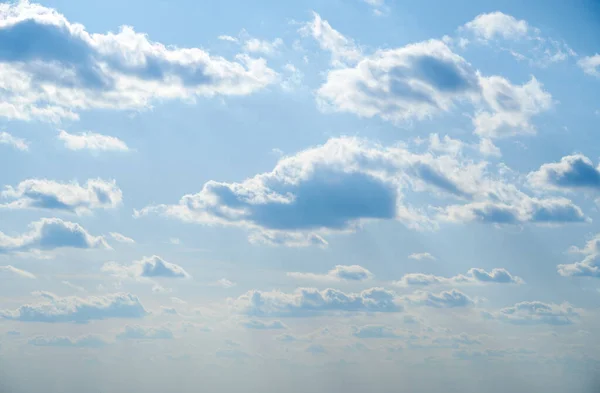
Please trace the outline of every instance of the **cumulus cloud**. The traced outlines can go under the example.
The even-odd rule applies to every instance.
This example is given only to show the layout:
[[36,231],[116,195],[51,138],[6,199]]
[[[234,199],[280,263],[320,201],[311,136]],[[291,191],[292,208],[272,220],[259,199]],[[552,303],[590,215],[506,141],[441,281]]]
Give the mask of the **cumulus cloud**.
[[119,293],[100,296],[93,296],[84,298],[75,296],[61,297],[48,292],[38,292],[37,295],[42,298],[42,302],[24,305],[14,310],[0,310],[0,317],[5,319],[26,322],[65,323],[71,322],[78,323],[86,323],[90,321],[114,318],[143,318],[147,313],[140,301],[136,296],[126,293]]
[[91,179],[81,186],[78,182],[64,183],[46,179],[28,179],[21,182],[15,187],[7,186],[1,194],[2,198],[9,201],[0,207],[11,209],[25,209],[30,208],[52,210],[60,210],[80,214],[84,214],[96,209],[112,209],[118,207],[122,202],[122,192],[114,180],[110,181],[99,179]]
[[114,262],[108,262],[103,265],[102,271],[112,274],[118,277],[139,279],[140,278],[190,278],[191,276],[180,266],[166,261],[158,256],[155,255],[150,257],[145,257],[138,261],[134,261],[131,265],[121,265]]
[[20,269],[14,267],[10,265],[6,265],[8,266],[0,266],[0,273],[4,272],[24,278],[32,279],[36,279],[35,275],[27,271]]
[[129,149],[125,142],[115,137],[91,132],[85,132],[78,134],[70,134],[62,129],[57,138],[62,141],[67,149],[76,151],[79,150],[104,151],[128,151]]
[[21,235],[12,237],[0,232],[0,254],[5,253],[38,250],[50,250],[67,247],[84,249],[101,248],[111,249],[102,236],[95,236],[91,235],[82,227],[78,224],[66,221],[56,218],[44,218],[39,221],[34,222],[29,225],[30,231]]
[[59,347],[82,348],[99,348],[109,344],[105,339],[100,336],[92,335],[80,336],[82,337],[73,338],[62,336],[53,336],[49,337],[43,336],[37,336],[29,340],[30,345],[41,347]]
[[0,132],[0,144],[9,145],[18,150],[25,151],[29,150],[29,142],[21,138],[16,137],[8,133],[3,131],[4,132]]
[[198,96],[231,95],[247,95],[263,88],[277,80],[277,74],[269,68],[264,60],[240,54],[232,61],[210,54],[199,48],[178,48],[151,41],[145,34],[137,33],[131,26],[124,26],[117,33],[91,34],[80,24],[70,22],[63,15],[52,9],[25,1],[5,4],[0,5],[0,41],[7,44],[0,57],[0,116],[27,120],[35,118],[54,121],[66,118],[77,118],[77,111],[94,108],[107,109],[137,109],[149,107],[153,101],[175,99],[193,99]]
[[431,274],[417,273],[406,274],[399,280],[393,283],[398,286],[417,286],[440,285],[482,284],[492,283],[503,284],[521,284],[525,282],[519,277],[514,276],[504,268],[495,268],[488,272],[483,269],[477,268],[471,268],[465,275],[461,274],[451,277],[436,276]]
[[122,234],[115,232],[109,232],[110,236],[116,241],[120,243],[124,243],[133,244],[135,243],[135,240]]
[[472,21],[465,24],[464,28],[474,33],[479,39],[488,40],[497,38],[512,39],[516,39],[526,37],[530,29],[530,27],[525,20],[518,20],[512,16],[499,12],[493,12],[491,13],[477,15]]
[[567,277],[593,277],[600,278],[600,234],[596,234],[592,239],[588,240],[583,248],[572,247],[571,252],[582,255],[584,256],[582,260],[574,263],[557,265],[558,271],[560,275]]
[[526,301],[518,303],[513,306],[504,308],[497,312],[489,313],[490,312],[483,313],[486,317],[514,324],[523,325],[536,325],[540,324],[557,325],[568,325],[574,323],[580,316],[579,311],[568,303],[558,304],[548,304],[538,301]]
[[283,41],[280,37],[272,41],[262,40],[256,38],[252,38],[247,40],[244,44],[244,49],[246,52],[263,54],[266,55],[272,55],[276,53],[283,44]]
[[600,54],[596,54],[592,56],[582,57],[578,62],[579,67],[587,74],[597,77],[600,77],[600,71],[599,73],[600,65]]
[[528,174],[528,179],[532,186],[538,188],[555,190],[584,189],[600,189],[600,169],[594,165],[589,158],[581,154],[576,154],[567,156],[561,158],[560,162],[543,164],[538,171],[535,171]]
[[373,277],[373,274],[368,270],[358,265],[352,265],[348,266],[344,265],[337,265],[326,274],[305,273],[299,272],[288,272],[287,276],[298,279],[325,281],[339,281],[343,280],[352,281],[361,281],[369,279]]
[[354,327],[353,336],[363,339],[382,338],[396,338],[403,336],[399,334],[392,328],[387,326],[379,325],[368,325],[360,327]]
[[286,293],[278,291],[264,292],[256,290],[250,291],[236,299],[232,303],[233,308],[239,312],[244,314],[261,317],[276,316],[289,317],[312,316],[325,313],[344,312],[399,312],[403,310],[398,297],[395,293],[381,288],[371,288],[358,293],[345,293],[331,288],[320,291],[314,288],[301,288],[292,293]]
[[250,320],[243,323],[243,326],[249,329],[262,330],[274,330],[287,329],[287,326],[280,321],[276,320],[267,322],[267,321],[254,320]]
[[431,254],[427,252],[422,252],[424,253],[414,253],[409,255],[408,257],[409,259],[420,260],[431,260],[433,261],[437,259]]
[[443,291],[439,293],[435,293],[420,291],[417,292],[404,298],[411,304],[419,306],[425,306],[437,308],[452,308],[467,307],[472,305],[476,302],[465,294],[455,289],[448,291]]
[[165,327],[144,327],[137,325],[132,326],[126,326],[123,331],[119,333],[116,337],[117,339],[122,340],[130,339],[135,340],[143,340],[166,339],[172,339],[174,338],[173,334],[171,330]]

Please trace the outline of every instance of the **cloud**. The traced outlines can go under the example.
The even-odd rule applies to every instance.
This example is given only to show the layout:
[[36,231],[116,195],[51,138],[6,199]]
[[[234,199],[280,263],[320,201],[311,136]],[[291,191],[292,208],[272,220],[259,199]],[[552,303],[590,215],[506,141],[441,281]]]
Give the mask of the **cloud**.
[[543,164],[538,171],[530,172],[527,177],[532,186],[538,188],[554,190],[585,189],[600,189],[600,169],[594,166],[591,160],[587,157],[580,154],[562,157],[560,162]]
[[41,347],[61,347],[84,348],[99,348],[110,344],[100,336],[92,335],[80,336],[82,337],[73,338],[61,336],[55,336],[51,337],[39,336],[33,338],[28,341],[30,345]]
[[600,71],[599,73],[600,63],[600,54],[596,54],[592,56],[582,57],[578,62],[579,67],[587,74],[597,77],[600,77]]
[[368,270],[358,265],[352,265],[348,266],[344,265],[337,265],[326,274],[303,273],[299,272],[288,272],[287,276],[298,279],[314,280],[321,281],[339,281],[343,280],[352,281],[361,281],[369,279],[373,277],[373,274]]
[[138,325],[132,326],[127,325],[123,331],[116,336],[117,339],[122,340],[132,339],[133,340],[144,340],[167,339],[172,339],[174,338],[173,334],[171,330],[165,327],[143,327]]
[[322,354],[327,353],[327,351],[324,346],[323,346],[319,344],[310,344],[305,350],[305,352],[310,353],[314,355],[318,355]]
[[135,243],[135,240],[119,233],[115,232],[110,232],[109,235],[116,241],[120,243],[124,243],[133,244]]
[[331,288],[320,291],[314,288],[301,288],[292,293],[286,293],[278,291],[265,292],[254,290],[248,292],[233,301],[232,305],[234,309],[243,314],[260,317],[276,316],[289,317],[296,317],[311,316],[325,313],[346,312],[399,312],[403,310],[396,293],[380,288],[371,288],[358,293],[345,293]]
[[530,29],[530,27],[525,20],[518,20],[512,16],[499,12],[491,12],[493,13],[480,14],[471,21],[465,24],[464,28],[474,33],[479,38],[485,40],[489,40],[497,38],[510,39],[516,39],[526,37]]
[[363,339],[382,338],[398,338],[403,336],[398,335],[394,329],[390,327],[381,325],[368,325],[357,328],[355,326],[354,328],[353,336]]
[[114,262],[108,262],[103,265],[102,271],[112,274],[118,277],[128,278],[190,278],[191,276],[180,266],[166,261],[158,256],[155,255],[150,257],[145,257],[138,261],[134,261],[131,265],[121,265]]
[[570,264],[561,264],[557,266],[559,274],[565,277],[593,277],[600,278],[600,234],[598,234],[586,242],[586,245],[582,249],[574,247],[570,250],[574,253],[585,255],[584,256],[583,260]]
[[44,218],[39,221],[34,222],[29,225],[30,230],[20,236],[12,237],[0,232],[0,254],[5,253],[38,250],[51,250],[65,247],[85,249],[100,248],[110,249],[103,237],[90,235],[85,229],[78,224],[66,221],[56,218]]
[[35,275],[27,271],[16,268],[10,265],[6,265],[8,266],[0,266],[0,273],[5,272],[25,278],[32,279],[36,279]]
[[0,144],[3,144],[11,146],[17,149],[17,150],[26,151],[29,149],[29,142],[21,138],[15,137],[12,135],[6,132],[0,132]]
[[502,308],[499,312],[491,313],[484,313],[485,317],[519,325],[537,325],[541,324],[554,325],[569,325],[575,322],[579,318],[580,314],[578,310],[573,307],[568,303],[558,304],[548,304],[537,301],[527,301],[518,303],[511,307]]
[[416,273],[407,274],[393,284],[404,287],[408,286],[450,285],[473,284],[485,284],[489,283],[506,284],[523,284],[524,282],[520,277],[514,276],[504,268],[495,268],[488,272],[483,269],[477,268],[473,268],[468,271],[466,275],[461,274],[451,277],[443,277],[430,274]]
[[26,322],[63,323],[73,322],[78,323],[85,323],[95,320],[100,320],[112,318],[143,318],[147,313],[140,301],[136,296],[126,293],[119,293],[100,296],[93,296],[84,298],[73,296],[61,297],[48,292],[36,292],[44,301],[37,303],[24,305],[15,310],[0,310],[0,317],[5,319]]
[[61,210],[81,215],[90,212],[95,209],[114,209],[122,203],[122,192],[115,181],[107,181],[100,179],[91,179],[81,186],[78,182],[65,183],[44,179],[28,179],[21,182],[15,187],[7,186],[1,194],[2,198],[9,201],[0,207],[11,209],[32,209]]
[[86,292],[85,288],[82,287],[74,284],[68,281],[62,281],[61,283],[66,286],[77,291],[82,292]]
[[246,41],[243,48],[247,52],[254,53],[258,53],[266,55],[272,55],[276,53],[283,44],[283,40],[279,37],[271,42],[266,40],[262,40],[255,38],[251,38]]
[[218,286],[222,288],[228,289],[236,286],[237,284],[225,278],[222,278],[213,283],[214,286]]
[[66,17],[52,9],[25,1],[3,4],[0,8],[0,41],[6,44],[0,56],[0,116],[26,120],[36,118],[52,121],[78,118],[77,112],[86,109],[140,109],[150,107],[153,102],[175,99],[192,100],[199,96],[212,96],[247,95],[263,88],[277,80],[277,73],[268,67],[265,60],[253,58],[243,54],[237,55],[234,61],[211,55],[200,48],[179,48],[152,41],[144,34],[138,33],[130,26],[124,26],[116,33],[88,33],[83,25],[69,22]]
[[238,41],[238,39],[234,37],[227,35],[222,35],[218,36],[218,39],[224,41],[232,42],[237,43]]
[[243,323],[243,326],[249,329],[262,330],[274,330],[287,329],[287,326],[280,321],[277,320],[268,322],[257,320],[251,320]]
[[321,49],[331,52],[331,63],[335,66],[343,66],[347,63],[353,63],[359,60],[362,55],[360,50],[352,40],[345,37],[339,32],[331,27],[329,23],[321,18],[319,14],[313,12],[313,20],[307,23],[300,29],[300,33],[304,35],[313,37],[318,43]]
[[63,144],[67,149],[76,151],[80,150],[103,151],[123,151],[121,152],[129,151],[129,147],[121,140],[115,137],[91,132],[85,132],[78,134],[70,134],[62,129],[57,138],[65,143]]
[[463,293],[455,289],[448,291],[443,291],[437,294],[429,292],[418,291],[411,295],[404,297],[408,302],[414,305],[421,306],[425,306],[437,308],[450,308],[467,307],[473,305],[475,301]]
[[437,259],[431,254],[427,252],[422,252],[424,253],[414,253],[409,255],[408,257],[409,259],[420,260],[424,260],[428,259],[433,261]]

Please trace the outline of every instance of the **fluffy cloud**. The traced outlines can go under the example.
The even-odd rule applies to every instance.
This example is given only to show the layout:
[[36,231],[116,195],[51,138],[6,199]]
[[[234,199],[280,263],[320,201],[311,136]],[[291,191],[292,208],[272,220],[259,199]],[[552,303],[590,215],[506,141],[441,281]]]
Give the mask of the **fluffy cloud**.
[[363,339],[380,338],[395,338],[402,337],[392,328],[387,326],[379,325],[368,325],[357,328],[354,328],[353,336]]
[[85,132],[78,134],[70,134],[62,129],[58,135],[58,139],[64,142],[64,145],[67,149],[76,151],[79,150],[104,151],[128,151],[129,149],[125,142],[115,137],[91,132]]
[[600,63],[600,54],[594,54],[596,55],[586,57],[582,57],[578,62],[578,64],[582,69],[585,73],[593,76],[600,77],[600,71],[599,73]]
[[414,253],[409,255],[408,257],[409,259],[420,260],[436,260],[436,258],[431,254],[427,252],[423,252],[425,253]]
[[108,345],[108,342],[99,336],[91,335],[74,338],[66,337],[62,336],[54,337],[37,336],[29,340],[30,345],[42,347],[61,347],[84,348],[99,348]]
[[480,14],[471,21],[465,24],[464,28],[474,33],[479,39],[488,40],[497,38],[512,39],[522,38],[528,35],[530,28],[527,22],[523,20],[518,20],[511,15],[507,15],[501,12],[491,12],[493,13]]
[[110,236],[116,241],[120,243],[124,243],[133,244],[135,243],[135,240],[119,233],[115,232],[109,232]]
[[231,95],[246,95],[263,88],[276,80],[277,74],[267,66],[264,60],[238,54],[234,62],[212,55],[199,48],[176,48],[152,41],[129,26],[122,27],[117,33],[89,34],[83,25],[70,22],[55,10],[25,1],[9,3],[0,5],[0,41],[6,44],[0,58],[0,115],[11,118],[26,119],[38,118],[55,121],[65,118],[77,118],[77,111],[93,108],[136,109],[148,107],[154,100],[193,99],[198,96]]
[[32,208],[52,210],[61,210],[79,214],[88,213],[94,209],[108,209],[115,208],[122,203],[122,192],[114,181],[107,181],[100,179],[92,179],[81,185],[76,182],[62,183],[45,179],[29,179],[21,182],[15,187],[7,186],[1,194],[2,198],[10,201],[0,207],[12,209],[19,209]]
[[134,326],[126,326],[123,331],[116,336],[116,338],[122,340],[126,339],[141,340],[166,339],[172,339],[174,338],[173,334],[171,330],[165,327],[144,327],[136,325]]
[[29,143],[25,140],[21,138],[15,137],[12,135],[6,132],[0,132],[0,144],[3,144],[11,146],[19,150],[23,151],[27,151],[29,148]]
[[573,323],[578,319],[580,315],[579,311],[567,303],[560,304],[548,304],[537,301],[527,301],[518,303],[511,307],[503,308],[499,312],[491,313],[483,313],[486,317],[503,321],[514,324],[523,325],[535,325],[539,324],[558,325],[568,325]]
[[35,275],[27,271],[16,268],[10,265],[6,265],[8,266],[0,266],[0,273],[5,272],[25,278],[33,279],[37,279]]
[[399,302],[399,299],[395,293],[381,288],[371,288],[358,293],[345,293],[331,288],[320,291],[314,288],[301,288],[292,293],[286,293],[278,291],[265,292],[254,290],[248,292],[233,301],[233,308],[239,312],[249,315],[258,316],[311,316],[325,313],[342,312],[399,312],[403,309]]
[[274,55],[283,44],[283,41],[280,37],[272,41],[261,40],[256,38],[251,38],[245,42],[244,47],[244,51],[252,53],[258,53],[266,55]]
[[12,237],[0,232],[0,254],[4,253],[33,250],[49,250],[66,247],[83,249],[100,248],[110,248],[102,236],[91,236],[85,229],[78,224],[66,221],[56,218],[44,218],[39,221],[34,222],[29,225],[30,231],[16,237]]
[[429,274],[417,273],[407,274],[393,284],[400,286],[417,286],[440,285],[480,284],[492,283],[505,284],[521,284],[525,282],[519,277],[511,275],[506,269],[496,268],[489,272],[479,268],[473,268],[468,271],[466,275],[461,274],[451,277],[442,277]]
[[572,276],[573,277],[593,277],[600,278],[600,234],[598,234],[586,242],[586,245],[582,248],[573,247],[571,250],[573,253],[580,254],[584,256],[583,260],[570,264],[562,264],[557,266],[559,274],[566,277]]
[[352,265],[348,266],[342,265],[337,265],[327,273],[323,274],[292,272],[287,273],[288,276],[293,278],[311,280],[334,281],[346,280],[351,281],[361,281],[369,279],[373,277],[373,274],[368,270],[358,265]]
[[455,289],[448,291],[443,291],[437,294],[428,292],[419,291],[411,295],[404,297],[408,302],[414,305],[421,306],[425,306],[437,308],[448,308],[467,307],[473,305],[475,301],[463,293]]
[[121,265],[114,262],[108,262],[103,265],[102,270],[118,277],[128,278],[190,278],[191,276],[180,266],[166,261],[158,256],[155,255],[150,257],[145,257],[138,261],[134,261],[131,265]]
[[538,171],[535,171],[528,174],[528,179],[533,187],[557,190],[558,189],[600,189],[600,169],[594,166],[591,160],[587,157],[579,154],[562,157],[561,162],[543,164]]
[[267,321],[253,320],[243,322],[243,326],[249,329],[262,330],[272,330],[287,329],[287,326],[280,321],[277,320],[268,322]]
[[15,310],[0,310],[0,316],[6,319],[26,322],[63,323],[67,322],[84,323],[95,320],[100,320],[112,318],[143,318],[147,313],[137,297],[131,294],[124,293],[110,294],[102,296],[95,296],[84,298],[72,296],[62,297],[46,292],[39,292],[38,295],[44,300],[39,303],[24,305]]

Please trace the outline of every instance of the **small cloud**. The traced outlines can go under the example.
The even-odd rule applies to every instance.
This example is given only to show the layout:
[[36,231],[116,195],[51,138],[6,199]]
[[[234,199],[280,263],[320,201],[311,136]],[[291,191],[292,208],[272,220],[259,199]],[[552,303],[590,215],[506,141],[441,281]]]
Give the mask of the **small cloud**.
[[174,245],[178,245],[182,244],[182,241],[178,238],[170,238],[169,241],[170,244]]
[[331,270],[325,274],[304,273],[298,272],[288,272],[287,276],[298,279],[330,281],[363,281],[372,278],[373,274],[368,270],[358,265],[337,265]]
[[422,252],[424,253],[414,253],[409,255],[408,257],[409,259],[418,260],[430,260],[435,261],[436,259],[433,255],[427,252]]
[[128,278],[192,278],[181,266],[166,261],[158,256],[155,255],[150,257],[145,257],[138,261],[134,261],[131,265],[121,265],[114,262],[108,262],[103,265],[102,271],[110,273],[118,277]]
[[236,43],[239,41],[238,39],[232,36],[226,35],[222,35],[218,36],[218,38],[219,40],[231,42]]
[[29,142],[23,139],[14,136],[6,132],[0,132],[0,144],[8,145],[18,150],[25,151],[29,150]]
[[231,288],[237,285],[237,284],[225,278],[223,278],[218,280],[212,284],[214,286],[218,286],[226,289]]
[[86,292],[86,291],[83,287],[75,285],[68,281],[62,281],[62,284],[68,286],[68,287],[73,289],[79,292]]
[[126,326],[124,330],[116,336],[117,339],[122,340],[147,340],[168,339],[172,339],[174,338],[173,334],[171,330],[165,327],[144,327],[137,325],[133,326]]
[[131,238],[126,236],[119,233],[113,232],[111,232],[109,233],[112,238],[118,242],[123,243],[134,244],[135,242],[135,240]]
[[42,347],[62,347],[85,348],[99,348],[108,345],[108,342],[102,337],[94,335],[89,335],[76,338],[64,337],[50,337],[38,336],[28,341],[30,345]]
[[256,320],[251,320],[243,323],[243,326],[249,329],[262,330],[274,330],[287,329],[287,326],[280,321],[277,320],[268,322]]
[[70,134],[62,129],[57,138],[62,141],[67,149],[76,151],[80,150],[101,151],[117,151],[124,152],[129,151],[129,147],[121,140],[115,137],[91,132],[85,132],[78,134]]
[[8,266],[0,266],[0,273],[4,272],[8,273],[24,278],[32,279],[36,279],[35,275],[27,271],[16,268],[10,265],[6,265]]

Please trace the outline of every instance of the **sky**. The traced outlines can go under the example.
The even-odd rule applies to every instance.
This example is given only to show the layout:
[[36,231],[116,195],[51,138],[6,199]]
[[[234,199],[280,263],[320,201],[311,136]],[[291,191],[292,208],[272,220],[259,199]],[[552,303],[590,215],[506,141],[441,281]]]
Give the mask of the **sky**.
[[318,392],[597,392],[599,387],[600,271],[600,149],[597,136],[600,116],[600,3],[592,0],[558,1],[420,1],[381,0],[221,1],[106,0],[102,2],[57,0],[0,3],[0,276],[0,393]]

